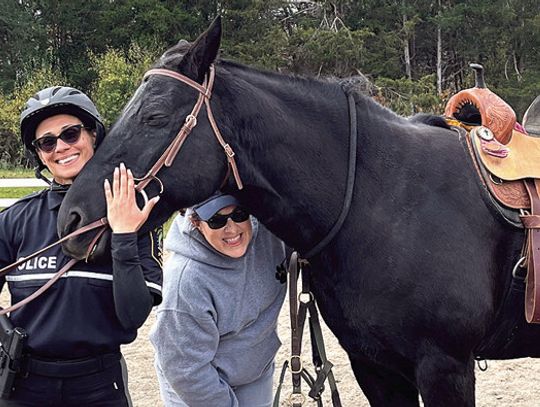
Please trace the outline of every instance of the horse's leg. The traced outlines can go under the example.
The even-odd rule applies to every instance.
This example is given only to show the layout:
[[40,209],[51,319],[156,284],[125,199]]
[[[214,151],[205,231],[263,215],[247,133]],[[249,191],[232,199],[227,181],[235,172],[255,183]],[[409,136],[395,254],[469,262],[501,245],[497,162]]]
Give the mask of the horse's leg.
[[378,364],[376,364],[362,357],[351,357],[351,363],[356,379],[369,402],[371,407],[419,407],[419,395],[417,390],[414,385],[403,376]]
[[423,358],[418,365],[417,370],[417,378],[418,388],[425,406],[428,407],[449,407],[453,406],[470,407],[475,407],[475,388],[474,361],[472,357],[464,361],[458,360],[448,355],[440,354],[432,354]]

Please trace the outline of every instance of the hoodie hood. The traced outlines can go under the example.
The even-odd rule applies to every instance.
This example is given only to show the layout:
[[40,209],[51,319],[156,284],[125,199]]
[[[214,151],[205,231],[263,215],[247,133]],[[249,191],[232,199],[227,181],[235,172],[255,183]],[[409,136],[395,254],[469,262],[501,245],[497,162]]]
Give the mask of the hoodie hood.
[[[238,263],[243,262],[246,255],[239,258],[233,258],[225,255],[219,252],[209,244],[199,230],[193,226],[190,219],[190,215],[194,212],[189,208],[184,216],[176,216],[169,230],[166,238],[164,244],[165,249],[196,261],[200,263],[205,264],[222,269],[238,269]],[[250,221],[252,225],[252,236],[247,252],[257,237],[259,226],[259,222],[252,216],[250,216]]]

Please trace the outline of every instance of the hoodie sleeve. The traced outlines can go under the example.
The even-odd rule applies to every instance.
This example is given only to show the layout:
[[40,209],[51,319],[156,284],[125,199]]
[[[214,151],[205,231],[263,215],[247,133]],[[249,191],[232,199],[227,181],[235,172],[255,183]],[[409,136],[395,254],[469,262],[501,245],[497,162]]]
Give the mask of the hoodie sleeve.
[[[168,383],[185,404],[191,407],[238,407],[238,402],[232,389],[221,377],[212,363],[216,353],[219,341],[219,332],[214,320],[211,316],[196,317],[184,312],[168,309],[163,309],[158,312],[157,321],[151,336],[151,339],[156,350],[156,359]],[[164,400],[166,405],[168,400]]]

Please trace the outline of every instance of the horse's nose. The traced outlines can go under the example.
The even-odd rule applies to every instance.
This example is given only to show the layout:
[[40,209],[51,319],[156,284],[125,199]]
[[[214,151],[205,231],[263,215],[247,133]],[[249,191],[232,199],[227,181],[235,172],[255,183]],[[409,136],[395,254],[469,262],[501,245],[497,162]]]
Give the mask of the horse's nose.
[[71,209],[68,214],[63,221],[63,227],[60,231],[61,238],[73,232],[82,227],[82,217],[76,209]]

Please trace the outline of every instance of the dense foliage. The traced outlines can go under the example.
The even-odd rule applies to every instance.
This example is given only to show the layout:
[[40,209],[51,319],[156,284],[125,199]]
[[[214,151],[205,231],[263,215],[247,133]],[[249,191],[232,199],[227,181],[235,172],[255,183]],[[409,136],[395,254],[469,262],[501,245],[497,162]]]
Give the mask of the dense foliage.
[[0,0],[0,135],[3,147],[0,153],[0,166],[24,164],[24,159],[17,141],[18,115],[25,99],[33,92],[46,85],[67,84],[88,92],[96,102],[108,125],[114,120],[139,82],[143,71],[167,48],[183,38],[193,40],[218,13],[223,16],[224,34],[221,56],[270,70],[322,77],[362,75],[371,81],[370,95],[403,115],[425,110],[440,113],[448,96],[474,84],[468,63],[475,62],[485,65],[487,85],[508,101],[521,116],[528,105],[540,91],[540,3],[536,0],[226,0],[69,0]]

